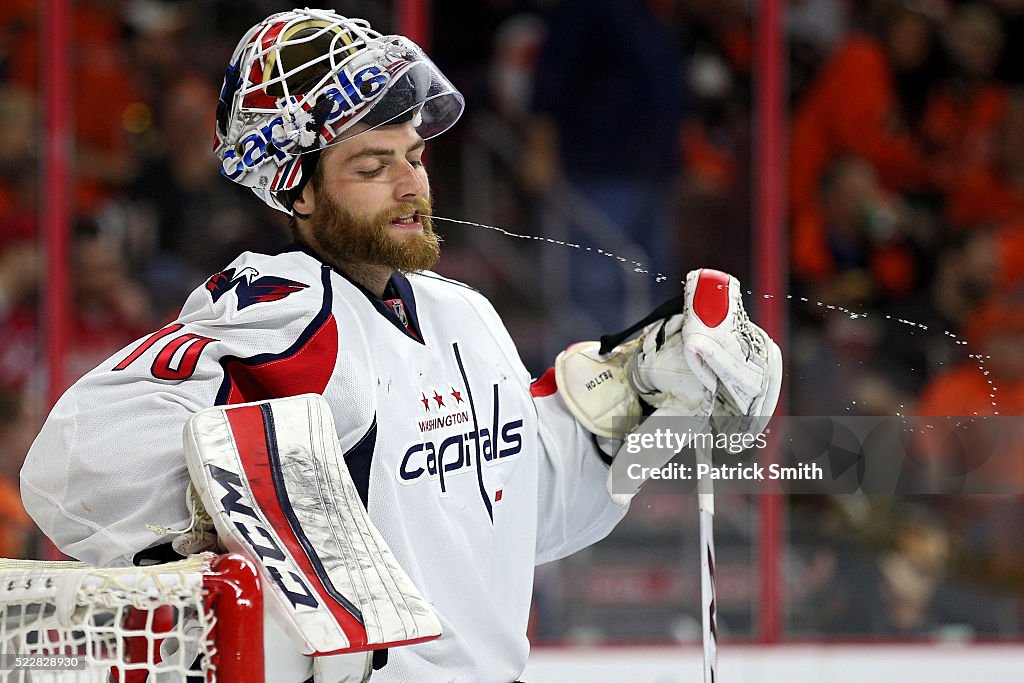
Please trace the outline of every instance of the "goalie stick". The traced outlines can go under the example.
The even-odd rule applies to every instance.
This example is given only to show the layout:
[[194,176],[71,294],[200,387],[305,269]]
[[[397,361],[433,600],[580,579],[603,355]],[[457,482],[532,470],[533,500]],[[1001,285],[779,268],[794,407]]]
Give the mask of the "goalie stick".
[[[713,533],[714,501],[712,480],[708,478],[698,480],[699,536],[701,551],[700,559],[701,571],[701,599],[704,683],[717,683],[717,647],[718,643],[716,593],[715,588],[715,557]],[[711,468],[711,445],[702,441],[695,448],[697,466],[704,464]]]

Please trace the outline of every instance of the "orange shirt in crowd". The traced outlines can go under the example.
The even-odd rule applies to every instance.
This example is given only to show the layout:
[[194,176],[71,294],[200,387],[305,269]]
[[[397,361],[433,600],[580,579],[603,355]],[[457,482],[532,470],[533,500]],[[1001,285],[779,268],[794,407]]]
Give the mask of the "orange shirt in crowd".
[[892,190],[909,190],[927,187],[929,180],[928,166],[913,139],[900,126],[892,70],[881,44],[870,36],[854,35],[841,45],[798,104],[794,113],[791,152],[791,195],[793,207],[815,202],[820,178],[830,162],[841,156],[851,154],[866,158],[876,167],[883,185]]
[[991,397],[992,387],[989,383],[991,377],[984,374],[984,369],[979,367],[976,361],[969,361],[940,375],[926,386],[920,398],[917,411],[918,415],[947,416],[994,415],[997,411],[1002,415],[1024,415],[1024,383],[1008,383],[992,381],[997,388],[995,399]]
[[937,377],[925,387],[918,403],[918,415],[1024,415],[1024,346],[1018,342],[1024,337],[1024,290],[1019,287],[997,287],[994,293],[971,313],[964,325],[961,333],[967,343],[967,352],[988,356],[986,360],[969,359]]
[[1024,280],[1024,213],[1019,213],[1015,221],[1009,221],[1002,225],[996,232],[1000,266],[997,281],[1003,287],[1019,286]]
[[931,153],[940,155],[947,168],[958,180],[963,168],[979,164],[991,164],[995,160],[999,134],[1009,101],[1009,89],[1003,84],[991,84],[977,87],[967,94],[957,94],[949,87],[938,88],[929,95],[924,117],[919,127],[920,134]]
[[979,306],[969,317],[962,331],[969,352],[983,356],[968,359],[930,382],[921,393],[917,408],[918,415],[967,417],[980,416],[1006,416],[984,420],[940,420],[920,435],[922,453],[936,463],[936,472],[955,477],[966,474],[973,491],[1014,492],[1024,491],[1024,435],[1019,427],[1019,417],[1024,413],[1024,289],[997,287],[996,294]]
[[972,359],[937,377],[925,387],[918,404],[917,414],[924,416],[952,416],[956,418],[969,418],[973,416],[1009,416],[988,421],[939,420],[917,436],[921,454],[937,463],[948,462],[948,471],[954,475],[968,473],[969,481],[976,490],[1016,492],[1024,489],[1024,441],[1015,425],[1018,416],[1024,414],[1024,383],[994,380]]
[[979,165],[964,172],[950,188],[946,210],[947,219],[951,226],[959,228],[967,228],[998,223],[1015,218],[1024,218],[1024,186],[1015,185],[1003,177],[996,168],[986,165]]
[[865,158],[876,168],[882,185],[891,190],[908,190],[926,188],[930,181],[928,165],[913,139],[900,127],[892,70],[881,44],[870,36],[854,35],[842,44],[797,105],[794,113],[791,144],[790,193],[793,226],[792,239],[792,264],[795,275],[807,279],[821,279],[834,269],[817,203],[822,174],[832,162],[845,155],[856,155]]

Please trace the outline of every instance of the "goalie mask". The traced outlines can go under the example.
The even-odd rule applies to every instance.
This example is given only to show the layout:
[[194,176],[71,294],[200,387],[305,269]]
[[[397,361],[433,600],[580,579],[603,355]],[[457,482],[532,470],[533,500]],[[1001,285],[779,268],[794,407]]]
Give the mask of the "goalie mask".
[[464,108],[464,98],[417,45],[403,36],[378,34],[365,20],[347,18],[326,10],[299,9],[273,15],[248,31],[237,46],[226,73],[217,110],[216,152],[222,163],[221,174],[250,189],[271,207],[291,214],[291,204],[315,167],[316,151],[376,127],[410,120],[423,140],[439,135],[456,123]]

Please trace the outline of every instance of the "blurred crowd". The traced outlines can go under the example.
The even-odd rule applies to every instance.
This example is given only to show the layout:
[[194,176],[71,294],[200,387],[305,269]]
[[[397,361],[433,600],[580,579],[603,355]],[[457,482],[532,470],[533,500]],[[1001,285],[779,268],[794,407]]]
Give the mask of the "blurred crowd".
[[[791,410],[796,414],[899,416],[1019,416],[1024,410],[1024,88],[1024,62],[1020,54],[1024,2],[868,2],[835,41],[816,69],[803,69],[806,78],[792,94],[789,194],[793,314],[790,343]],[[793,501],[794,570],[812,580],[792,584],[806,608],[794,612],[794,627],[805,631],[967,635],[1019,634],[1022,626],[1022,553],[1013,538],[1024,517],[1019,498],[958,495],[879,503],[875,509],[856,509],[845,501]],[[1001,422],[1018,435],[1003,442],[1006,463],[1021,456],[1020,428],[1012,418]],[[855,602],[868,597],[885,609],[867,612]],[[929,455],[940,456],[942,445],[933,440]]]
[[[788,250],[791,274],[789,311],[787,405],[791,415],[1020,415],[1024,405],[1024,0],[789,0],[786,10],[789,108]],[[467,97],[466,121],[431,145],[430,165],[439,213],[484,221],[458,212],[487,196],[482,212],[508,230],[541,235],[551,215],[571,215],[559,239],[629,254],[643,269],[587,254],[569,259],[556,297],[567,301],[576,339],[612,332],[638,317],[635,283],[649,302],[669,297],[689,268],[720,267],[750,284],[758,254],[751,252],[753,169],[756,4],[742,0],[449,0],[434,3],[428,51]],[[0,320],[0,557],[38,557],[41,542],[19,504],[17,471],[47,407],[40,301],[51,269],[44,267],[38,214],[51,192],[69,191],[74,213],[71,277],[73,306],[65,385],[130,342],[174,318],[186,294],[244,250],[271,251],[289,240],[284,218],[222,178],[212,152],[212,126],[223,68],[238,36],[269,13],[292,5],[268,0],[74,0],[71,21],[72,90],[66,94],[74,128],[73,185],[65,190],[41,185],[43,103],[39,55],[47,22],[35,0],[8,0],[0,10]],[[926,635],[961,625],[973,633],[1018,636],[1024,628],[1024,546],[1005,538],[1024,523],[1024,507],[1015,499],[929,497],[858,506],[828,497],[790,501],[789,625],[797,633]],[[524,280],[547,282],[511,267],[544,263],[540,245],[502,245],[499,252],[472,246],[476,234],[437,225],[449,245],[438,269],[483,288],[518,332],[530,370],[542,372],[546,351],[530,341],[552,313]],[[394,31],[392,8],[387,1],[341,0],[332,8]],[[467,150],[494,149],[494,167],[466,174]],[[866,594],[885,608],[864,614]]]

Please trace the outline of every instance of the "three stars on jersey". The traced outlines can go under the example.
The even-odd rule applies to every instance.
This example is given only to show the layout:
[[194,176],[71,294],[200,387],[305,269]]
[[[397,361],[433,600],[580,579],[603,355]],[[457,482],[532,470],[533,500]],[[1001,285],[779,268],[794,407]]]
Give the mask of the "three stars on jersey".
[[[436,408],[446,407],[444,395],[440,394],[434,389],[432,398],[436,403]],[[429,412],[431,409],[431,398],[425,393],[421,393],[420,402],[423,404],[425,411]],[[452,396],[454,403],[463,403],[464,401],[460,392],[452,387],[448,395]]]

